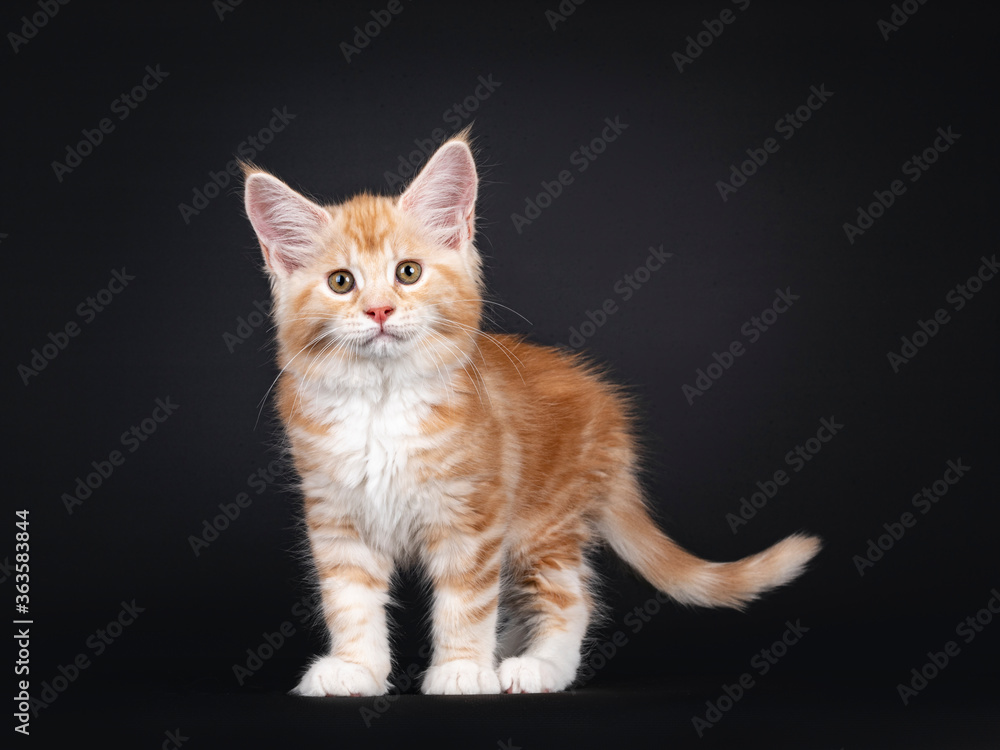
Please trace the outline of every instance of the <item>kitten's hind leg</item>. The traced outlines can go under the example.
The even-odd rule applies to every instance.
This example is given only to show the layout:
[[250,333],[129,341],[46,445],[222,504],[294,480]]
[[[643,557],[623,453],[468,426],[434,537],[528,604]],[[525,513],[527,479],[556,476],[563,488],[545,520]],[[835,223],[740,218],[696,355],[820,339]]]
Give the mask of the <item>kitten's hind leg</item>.
[[516,580],[510,580],[512,576],[502,575],[499,611],[497,657],[501,662],[507,658],[521,654],[528,646],[531,636],[531,617],[526,598]]
[[586,585],[591,572],[582,557],[571,561],[549,557],[540,557],[523,576],[520,585],[521,590],[529,596],[529,605],[534,610],[531,641],[522,655],[506,658],[500,665],[498,673],[502,690],[508,693],[538,693],[564,690],[574,681],[580,664],[582,643],[587,630],[593,601]]

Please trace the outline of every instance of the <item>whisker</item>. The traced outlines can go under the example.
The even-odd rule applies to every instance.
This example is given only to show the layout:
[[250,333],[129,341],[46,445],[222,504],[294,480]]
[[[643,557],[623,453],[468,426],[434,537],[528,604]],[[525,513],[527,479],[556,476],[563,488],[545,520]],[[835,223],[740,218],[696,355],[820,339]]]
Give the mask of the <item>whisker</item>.
[[332,347],[334,352],[344,338],[345,337],[338,335],[331,338],[325,345],[316,356],[318,359],[308,366],[301,379],[302,381],[300,388],[296,389],[296,396],[293,402],[291,410],[293,414],[301,400],[302,390],[311,383],[311,375],[314,369],[319,368],[324,370],[327,360],[325,356]]
[[479,302],[483,304],[502,308],[511,312],[521,318],[530,325],[534,324],[520,313],[512,308],[497,302],[481,298],[468,298],[466,299],[449,300],[436,303],[430,303],[424,306],[431,307],[466,302]]
[[[477,377],[482,384],[492,408],[492,399],[485,381],[479,369],[474,362],[466,357],[465,362],[461,362],[461,355],[459,363],[469,376],[471,382],[476,390],[480,400],[481,405],[485,407],[482,401],[482,394],[476,381]],[[441,333],[437,332],[430,328],[426,328],[425,332],[439,341],[452,351],[457,352],[460,356],[462,353],[455,345],[449,342]],[[466,365],[472,366],[475,376],[468,372]]]
[[[452,320],[442,318],[438,320],[444,324],[449,325],[481,335],[500,349],[507,357],[516,371],[524,382],[523,375],[517,365],[520,364],[523,368],[523,362],[518,358],[514,352],[494,337],[487,333],[480,330]],[[517,364],[513,361],[517,359]]]
[[298,356],[304,351],[317,343],[327,334],[323,332],[309,342],[298,351],[281,369],[269,387],[261,400],[257,417],[254,427],[256,429],[264,406],[271,391],[281,376]]
[[[434,352],[424,338],[417,338],[416,342],[421,351],[425,351],[432,360],[436,361],[435,368],[442,381],[447,382],[449,380],[447,372],[445,372],[443,362],[437,359]],[[446,394],[449,407],[452,407],[452,387],[446,387]]]

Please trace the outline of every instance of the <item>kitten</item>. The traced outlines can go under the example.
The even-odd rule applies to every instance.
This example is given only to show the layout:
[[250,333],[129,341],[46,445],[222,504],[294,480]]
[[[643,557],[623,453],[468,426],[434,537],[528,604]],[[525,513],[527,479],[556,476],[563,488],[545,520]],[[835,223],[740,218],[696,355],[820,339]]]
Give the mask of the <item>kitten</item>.
[[[473,243],[478,177],[465,133],[444,143],[400,197],[361,195],[337,205],[319,206],[257,167],[246,166],[245,206],[261,246],[271,284],[280,368],[277,402],[304,497],[308,537],[321,588],[323,614],[331,636],[331,651],[310,665],[294,692],[305,696],[385,694],[391,663],[386,608],[395,567],[420,564],[432,585],[433,656],[421,686],[427,694],[531,693],[563,690],[574,682],[593,605],[587,550],[603,541],[658,589],[686,605],[741,607],[763,592],[793,580],[819,548],[818,539],[797,534],[738,562],[712,563],[690,555],[662,533],[649,516],[638,480],[637,452],[628,403],[619,390],[574,355],[515,337],[482,333],[483,295],[482,261]],[[520,651],[498,660],[498,603],[515,603],[528,628],[528,642]]]

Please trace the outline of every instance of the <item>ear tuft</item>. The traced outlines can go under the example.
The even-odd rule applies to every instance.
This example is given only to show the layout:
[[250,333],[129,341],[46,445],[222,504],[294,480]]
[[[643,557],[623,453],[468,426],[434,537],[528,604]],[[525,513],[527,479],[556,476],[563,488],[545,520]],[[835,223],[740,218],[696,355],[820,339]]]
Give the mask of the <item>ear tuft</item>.
[[478,180],[473,156],[463,132],[440,147],[399,199],[399,207],[422,223],[437,241],[456,250],[463,248],[473,238]]
[[305,265],[316,252],[319,236],[331,220],[329,213],[323,208],[302,196],[280,180],[263,171],[255,171],[249,164],[246,168],[245,195],[246,211],[256,233],[269,269],[273,272],[290,273]]

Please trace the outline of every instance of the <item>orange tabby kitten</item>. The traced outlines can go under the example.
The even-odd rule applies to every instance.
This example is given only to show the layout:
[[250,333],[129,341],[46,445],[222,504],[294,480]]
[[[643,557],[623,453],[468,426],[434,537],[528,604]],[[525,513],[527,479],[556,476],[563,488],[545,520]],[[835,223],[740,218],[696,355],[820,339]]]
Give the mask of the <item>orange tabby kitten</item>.
[[[312,662],[295,691],[303,695],[377,695],[387,692],[391,661],[386,609],[395,566],[420,564],[432,584],[433,657],[421,687],[428,694],[532,693],[563,690],[575,680],[593,603],[586,550],[603,540],[659,590],[685,604],[737,607],[796,577],[820,546],[816,538],[794,535],[758,554],[730,563],[711,563],[688,554],[659,530],[648,514],[637,478],[637,458],[628,405],[618,389],[573,355],[514,337],[481,332],[483,285],[481,259],[473,243],[478,174],[464,134],[444,143],[404,193],[394,198],[363,194],[338,205],[319,206],[256,167],[246,167],[245,206],[261,246],[271,281],[280,370],[277,402],[303,492],[309,540],[322,591],[323,613],[331,635],[330,653]],[[516,646],[498,644],[498,606],[502,596],[527,624],[527,642]]]

